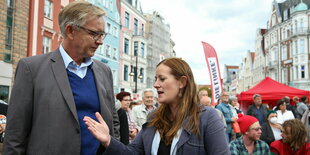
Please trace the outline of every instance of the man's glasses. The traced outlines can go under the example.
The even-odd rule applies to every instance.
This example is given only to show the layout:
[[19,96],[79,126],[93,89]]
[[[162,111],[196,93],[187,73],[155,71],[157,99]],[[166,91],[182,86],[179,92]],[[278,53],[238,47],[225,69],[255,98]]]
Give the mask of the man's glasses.
[[255,128],[251,128],[251,130],[253,130],[258,131],[262,129],[261,127],[257,127]]
[[84,27],[83,26],[75,25],[77,27],[85,31],[90,35],[92,36],[95,41],[102,40],[100,41],[104,40],[105,36],[106,38],[107,33],[103,32],[97,32]]

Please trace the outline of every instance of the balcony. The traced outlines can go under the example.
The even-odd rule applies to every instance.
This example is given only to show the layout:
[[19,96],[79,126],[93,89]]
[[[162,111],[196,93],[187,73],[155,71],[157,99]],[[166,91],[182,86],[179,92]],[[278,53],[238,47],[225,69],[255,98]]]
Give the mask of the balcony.
[[292,31],[292,36],[300,35],[304,35],[308,34],[310,30],[307,29],[307,27],[299,27],[296,29],[294,29],[293,33]]

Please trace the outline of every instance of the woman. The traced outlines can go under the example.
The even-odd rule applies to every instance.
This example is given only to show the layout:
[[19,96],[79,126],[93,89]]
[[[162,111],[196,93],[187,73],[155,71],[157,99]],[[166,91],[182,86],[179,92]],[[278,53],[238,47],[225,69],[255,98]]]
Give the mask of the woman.
[[198,100],[197,90],[192,71],[187,63],[181,59],[177,58],[169,58],[164,60],[157,65],[154,87],[157,89],[158,95],[158,102],[162,104],[155,112],[151,114],[150,118],[139,133],[133,142],[127,146],[123,145],[109,135],[109,130],[106,124],[101,117],[99,113],[96,113],[99,123],[89,117],[85,116],[84,120],[90,131],[101,143],[105,148],[104,154],[147,154],[162,154],[160,155],[177,154],[193,154],[197,155],[214,154],[229,154],[228,144],[225,138],[224,126],[215,110],[209,107],[201,106]]
[[282,126],[278,123],[277,122],[277,112],[273,110],[270,110],[267,115],[267,118],[268,122],[264,123],[262,126],[262,134],[260,139],[264,141],[269,145],[273,142],[273,141],[282,139],[281,134]]
[[128,123],[129,131],[129,138],[130,142],[135,138],[139,130],[138,126],[137,126],[135,121],[134,118],[133,114],[130,108],[129,108],[131,100],[131,97],[129,92],[128,92],[123,91],[116,95],[116,98],[120,101],[121,105],[121,107],[126,113]]
[[287,106],[285,102],[283,101],[285,100],[278,100],[277,105],[277,110],[278,108],[277,113],[278,123],[282,124],[287,120],[295,119],[294,115],[293,115],[292,111],[286,109],[286,105]]
[[310,143],[306,142],[307,136],[307,131],[304,125],[299,119],[292,119],[294,120],[289,120],[284,122],[283,125],[283,130],[282,135],[283,139],[272,142],[270,146],[270,149],[273,154],[282,155],[309,155],[310,153]]

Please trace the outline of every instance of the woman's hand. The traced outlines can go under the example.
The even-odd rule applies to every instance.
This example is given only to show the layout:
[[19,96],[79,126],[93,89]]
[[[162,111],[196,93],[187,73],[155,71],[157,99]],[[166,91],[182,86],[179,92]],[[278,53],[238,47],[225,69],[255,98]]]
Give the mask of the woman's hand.
[[87,116],[85,116],[83,120],[88,127],[88,129],[96,139],[100,141],[100,142],[104,147],[108,147],[110,143],[111,138],[109,134],[109,129],[107,125],[101,116],[97,111],[95,114],[99,122],[98,122]]

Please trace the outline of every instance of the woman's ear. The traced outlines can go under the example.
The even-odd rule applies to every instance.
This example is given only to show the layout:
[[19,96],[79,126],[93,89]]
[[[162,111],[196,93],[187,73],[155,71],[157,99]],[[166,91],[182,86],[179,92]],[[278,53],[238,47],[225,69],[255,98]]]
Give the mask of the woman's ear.
[[184,88],[185,87],[187,83],[187,79],[189,79],[185,76],[182,76],[179,81],[180,81],[180,85],[179,88]]

